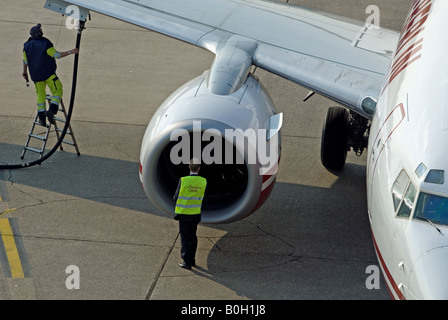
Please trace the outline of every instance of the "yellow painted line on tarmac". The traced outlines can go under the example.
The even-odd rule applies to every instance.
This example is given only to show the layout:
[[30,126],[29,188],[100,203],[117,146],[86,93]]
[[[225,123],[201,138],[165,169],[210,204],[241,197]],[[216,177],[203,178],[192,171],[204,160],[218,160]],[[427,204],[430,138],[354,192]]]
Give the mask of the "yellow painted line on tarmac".
[[7,213],[11,213],[16,211],[18,209],[16,208],[10,208],[12,209],[7,209],[1,212],[0,213],[0,218],[3,214]]
[[25,278],[25,275],[22,266],[14,235],[8,218],[0,218],[0,230],[1,238],[6,255],[9,265],[12,278]]

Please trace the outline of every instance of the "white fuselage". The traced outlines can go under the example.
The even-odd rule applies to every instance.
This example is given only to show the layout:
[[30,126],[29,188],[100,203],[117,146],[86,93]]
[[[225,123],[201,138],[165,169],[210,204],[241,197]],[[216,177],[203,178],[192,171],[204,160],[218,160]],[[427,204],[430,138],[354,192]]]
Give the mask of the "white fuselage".
[[448,216],[448,209],[443,201],[437,201],[439,213],[431,211],[430,205],[435,206],[435,201],[423,201],[423,194],[436,195],[438,200],[448,197],[448,182],[443,178],[448,169],[448,42],[444,33],[447,28],[448,1],[428,0],[419,0],[414,3],[402,32],[395,58],[384,86],[371,127],[367,168],[368,208],[375,248],[386,282],[393,297],[399,299],[448,298],[448,226],[443,222],[431,220],[433,216]]

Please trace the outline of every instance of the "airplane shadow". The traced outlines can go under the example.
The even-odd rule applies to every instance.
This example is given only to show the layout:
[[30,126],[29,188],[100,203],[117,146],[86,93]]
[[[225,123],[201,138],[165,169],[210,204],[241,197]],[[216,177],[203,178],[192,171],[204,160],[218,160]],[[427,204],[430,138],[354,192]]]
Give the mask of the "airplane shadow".
[[[277,182],[269,199],[261,209],[245,220],[225,225],[206,225],[199,227],[199,267],[192,272],[207,281],[214,281],[234,291],[239,297],[253,299],[389,299],[386,286],[382,280],[380,290],[368,290],[365,285],[367,275],[365,271],[367,266],[378,264],[373,248],[366,206],[365,167],[348,163],[346,168],[338,174],[338,179],[331,188],[325,188]],[[168,218],[152,205],[143,192],[138,176],[139,163],[87,155],[78,156],[70,151],[66,152],[57,151],[49,160],[36,167],[14,170],[9,174],[0,175],[0,180],[11,180],[18,185],[24,185],[49,191],[99,202],[114,206]],[[23,146],[0,144],[1,153],[14,154],[19,158]],[[209,228],[225,232],[224,236],[211,232]]]
[[[344,170],[338,173],[338,179],[330,189],[277,182],[269,200],[260,210],[245,220],[229,225],[215,227],[227,232],[225,236],[217,240],[207,257],[207,271],[199,269],[195,273],[210,278],[232,289],[239,297],[256,299],[390,299],[384,279],[380,276],[380,290],[366,288],[366,280],[370,274],[366,274],[366,268],[370,265],[378,265],[372,241],[367,212],[365,180],[365,167],[348,163]],[[214,241],[203,234],[203,241]]]

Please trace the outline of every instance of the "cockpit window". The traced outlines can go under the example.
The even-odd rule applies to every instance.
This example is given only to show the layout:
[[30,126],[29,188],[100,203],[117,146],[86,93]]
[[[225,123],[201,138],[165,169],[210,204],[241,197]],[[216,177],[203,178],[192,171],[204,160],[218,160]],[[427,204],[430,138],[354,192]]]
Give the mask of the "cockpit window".
[[399,210],[397,214],[397,216],[404,217],[409,217],[411,213],[415,199],[416,195],[416,189],[413,183],[410,183],[405,195],[405,196]]
[[392,193],[395,211],[397,210],[399,205],[400,205],[404,193],[407,186],[409,182],[409,177],[404,170],[402,170],[393,185],[392,189]]
[[412,211],[414,204],[416,196],[417,190],[414,184],[411,182],[409,177],[406,172],[402,170],[393,185],[392,190],[393,201],[394,205],[395,211],[398,217],[409,217]]
[[448,225],[448,198],[444,197],[421,192],[418,199],[414,217],[421,220],[428,221],[428,219],[433,223],[437,224]]
[[426,165],[422,162],[422,164],[421,162],[417,168],[416,168],[415,172],[418,177],[421,178],[426,171],[427,169]]
[[430,170],[427,177],[426,176],[425,182],[437,184],[444,184],[444,177],[445,173],[444,170]]

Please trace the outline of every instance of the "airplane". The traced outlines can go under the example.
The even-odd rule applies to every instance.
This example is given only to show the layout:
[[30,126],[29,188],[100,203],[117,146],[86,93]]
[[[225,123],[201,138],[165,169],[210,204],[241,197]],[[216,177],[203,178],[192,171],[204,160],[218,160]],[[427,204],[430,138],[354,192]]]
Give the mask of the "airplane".
[[[448,145],[448,112],[445,105],[448,96],[447,61],[448,44],[441,31],[446,29],[447,0],[414,0],[401,33],[350,19],[291,4],[259,0],[47,0],[45,8],[61,13],[69,13],[73,5],[80,10],[80,18],[85,19],[89,12],[93,11],[161,33],[215,53],[215,58],[209,70],[182,86],[166,99],[149,123],[141,147],[139,174],[145,193],[153,204],[163,212],[171,215],[175,204],[172,198],[179,178],[185,174],[185,160],[196,154],[208,156],[212,161],[208,164],[204,158],[201,174],[209,180],[202,213],[204,223],[227,223],[246,218],[262,206],[269,196],[275,183],[281,152],[281,130],[283,115],[277,112],[269,94],[254,74],[253,68],[264,69],[334,101],[340,106],[329,108],[322,131],[321,150],[322,165],[330,171],[343,170],[348,152],[352,150],[359,155],[367,149],[367,206],[375,251],[391,296],[396,299],[447,299],[448,293],[448,190],[445,174],[448,168],[444,146]],[[266,134],[255,137],[248,133],[261,131]],[[188,148],[180,148],[186,142]]]

